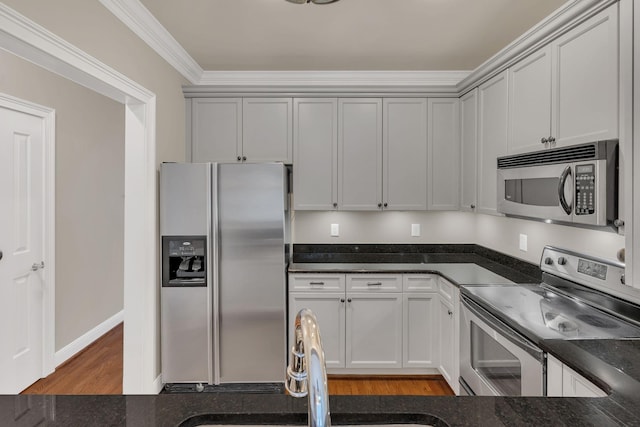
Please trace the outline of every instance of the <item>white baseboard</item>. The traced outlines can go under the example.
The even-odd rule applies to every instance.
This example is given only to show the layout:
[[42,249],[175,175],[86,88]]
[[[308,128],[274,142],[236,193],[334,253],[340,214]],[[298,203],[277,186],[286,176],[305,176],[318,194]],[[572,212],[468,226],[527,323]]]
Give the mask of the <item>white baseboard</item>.
[[124,311],[122,310],[87,332],[60,350],[55,353],[54,358],[55,366],[58,367],[106,333],[124,320]]

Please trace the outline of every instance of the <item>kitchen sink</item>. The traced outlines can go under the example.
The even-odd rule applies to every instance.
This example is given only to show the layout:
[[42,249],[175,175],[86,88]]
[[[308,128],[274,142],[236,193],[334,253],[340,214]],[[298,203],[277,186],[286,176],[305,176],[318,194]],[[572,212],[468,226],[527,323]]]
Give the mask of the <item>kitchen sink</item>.
[[[182,422],[178,427],[260,427],[264,426],[275,427],[301,427],[307,425],[307,414],[204,414],[191,417]],[[447,423],[437,417],[426,414],[377,414],[373,413],[361,414],[331,413],[331,422],[332,426],[355,427],[449,427]]]

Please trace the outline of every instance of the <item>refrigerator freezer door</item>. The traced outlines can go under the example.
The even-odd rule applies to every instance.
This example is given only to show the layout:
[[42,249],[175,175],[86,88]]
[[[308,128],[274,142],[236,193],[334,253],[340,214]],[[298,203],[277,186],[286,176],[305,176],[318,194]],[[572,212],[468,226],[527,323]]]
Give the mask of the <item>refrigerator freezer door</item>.
[[162,333],[161,350],[163,383],[209,383],[210,365],[210,351],[208,344],[208,325],[206,320],[208,316],[207,287],[163,287],[161,291],[161,313]]
[[221,383],[256,382],[283,382],[286,365],[286,336],[284,210],[284,166],[280,164],[219,164],[218,169],[218,206],[219,262],[218,266],[219,282],[217,312],[219,339],[219,379]]

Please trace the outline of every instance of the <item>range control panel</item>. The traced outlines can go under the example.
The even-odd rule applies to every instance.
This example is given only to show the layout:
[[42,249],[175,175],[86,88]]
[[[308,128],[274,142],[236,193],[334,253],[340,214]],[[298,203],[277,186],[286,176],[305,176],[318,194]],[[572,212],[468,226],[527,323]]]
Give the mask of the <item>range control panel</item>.
[[576,194],[575,201],[575,215],[589,215],[595,213],[595,185],[596,181],[595,164],[591,163],[592,164],[579,164],[575,166],[575,190]]
[[623,264],[616,261],[603,259],[584,254],[579,254],[572,251],[548,246],[544,248],[540,265],[541,269],[546,272],[584,285],[598,288],[603,286],[608,287],[626,285],[624,278],[625,268]]

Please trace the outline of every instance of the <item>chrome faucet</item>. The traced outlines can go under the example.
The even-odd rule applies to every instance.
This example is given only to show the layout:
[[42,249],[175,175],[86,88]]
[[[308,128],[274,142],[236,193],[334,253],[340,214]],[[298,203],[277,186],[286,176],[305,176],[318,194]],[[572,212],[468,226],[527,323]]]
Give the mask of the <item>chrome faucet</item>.
[[325,360],[321,342],[320,333],[316,318],[311,310],[305,308],[298,313],[295,320],[294,343],[289,365],[287,369],[287,376],[285,384],[287,391],[294,397],[300,397],[309,396],[308,421],[309,427],[331,427]]

